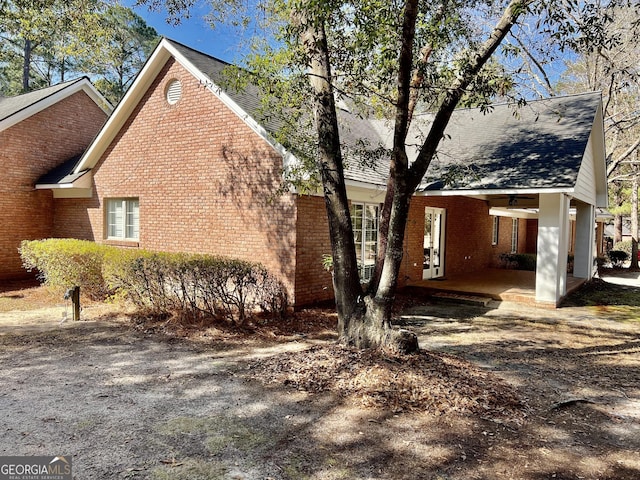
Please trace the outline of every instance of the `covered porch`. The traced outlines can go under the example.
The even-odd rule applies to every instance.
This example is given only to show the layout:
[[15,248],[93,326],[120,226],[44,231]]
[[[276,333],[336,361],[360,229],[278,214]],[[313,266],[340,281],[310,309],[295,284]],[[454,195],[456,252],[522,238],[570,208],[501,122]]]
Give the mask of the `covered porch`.
[[[408,283],[407,288],[411,290],[417,289],[429,294],[443,293],[447,294],[480,296],[500,301],[506,301],[546,307],[555,307],[553,303],[536,301],[536,272],[494,268],[472,273],[448,276],[435,279]],[[586,278],[579,278],[567,273],[566,282],[567,294],[575,290],[587,280]]]

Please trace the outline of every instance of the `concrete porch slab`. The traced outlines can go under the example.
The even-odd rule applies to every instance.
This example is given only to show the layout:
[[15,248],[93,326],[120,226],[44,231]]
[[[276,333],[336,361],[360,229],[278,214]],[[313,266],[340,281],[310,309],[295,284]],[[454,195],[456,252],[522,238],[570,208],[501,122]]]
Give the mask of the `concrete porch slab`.
[[[418,288],[430,294],[441,292],[448,292],[452,294],[486,297],[499,301],[506,301],[554,308],[555,305],[546,303],[536,302],[535,297],[535,272],[529,271],[501,269],[487,269],[482,271],[430,280],[424,280],[407,284],[408,289]],[[573,277],[573,275],[567,274],[567,292],[569,293],[584,283],[585,279]]]

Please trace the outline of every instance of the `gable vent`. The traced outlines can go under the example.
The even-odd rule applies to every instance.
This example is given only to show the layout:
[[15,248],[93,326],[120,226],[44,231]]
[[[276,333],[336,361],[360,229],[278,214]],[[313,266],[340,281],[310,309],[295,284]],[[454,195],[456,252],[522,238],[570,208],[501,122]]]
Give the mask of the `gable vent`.
[[165,94],[166,96],[166,100],[169,105],[173,105],[177,103],[181,99],[182,93],[182,89],[180,81],[175,79],[168,83]]

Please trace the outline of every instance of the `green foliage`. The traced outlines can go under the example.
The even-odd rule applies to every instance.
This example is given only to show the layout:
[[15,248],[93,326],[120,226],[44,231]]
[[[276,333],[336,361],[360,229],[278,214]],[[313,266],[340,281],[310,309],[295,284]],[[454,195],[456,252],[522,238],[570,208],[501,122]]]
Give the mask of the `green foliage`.
[[632,244],[631,240],[625,240],[617,243],[613,246],[611,251],[621,251],[626,253],[628,257],[630,257],[632,252]]
[[72,239],[48,239],[44,240],[22,241],[20,251],[24,267],[29,271],[37,270],[40,279],[46,284],[57,289],[64,290],[76,286],[81,286],[84,293],[90,297],[96,299],[104,298],[107,292],[102,271],[105,248],[92,242]]
[[127,298],[140,308],[156,314],[177,314],[190,317],[213,316],[225,318],[237,324],[242,324],[253,312],[260,310],[274,316],[285,316],[288,305],[287,294],[281,282],[268,272],[261,264],[207,255],[157,252],[100,245],[93,242],[70,239],[48,239],[22,242],[20,251],[25,267],[30,270],[38,269],[40,278],[48,285],[62,289],[80,285],[84,293],[95,299],[102,299],[109,295],[117,295]]
[[535,271],[536,269],[536,262],[537,258],[536,254],[524,254],[508,253],[504,253],[499,255],[500,262],[507,268],[516,270]]
[[114,104],[121,98],[132,79],[141,67],[158,38],[157,33],[130,9],[105,0],[10,0],[3,2],[0,18],[0,34],[3,39],[0,49],[0,94],[10,96],[51,85],[84,75],[91,76],[99,85],[106,97]]
[[612,249],[608,252],[608,256],[611,262],[614,267],[621,267],[625,262],[631,258],[632,250],[632,243],[629,239],[615,244]]

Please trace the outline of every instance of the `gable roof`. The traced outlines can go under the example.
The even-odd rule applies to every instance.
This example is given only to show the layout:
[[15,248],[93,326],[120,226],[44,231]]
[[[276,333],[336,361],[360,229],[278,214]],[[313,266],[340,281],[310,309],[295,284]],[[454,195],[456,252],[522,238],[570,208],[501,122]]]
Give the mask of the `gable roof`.
[[74,173],[93,168],[120,130],[167,61],[172,57],[197,79],[205,87],[245,122],[248,126],[282,155],[286,166],[293,159],[293,155],[272,138],[269,132],[277,130],[277,122],[273,120],[259,123],[255,119],[259,118],[260,98],[258,88],[250,83],[242,91],[228,90],[221,87],[225,82],[223,70],[230,64],[163,37],[110,117],[74,169]]
[[[437,155],[424,178],[425,189],[462,190],[489,189],[558,189],[575,187],[581,163],[584,157],[601,100],[600,92],[532,101],[520,108],[511,104],[496,105],[486,114],[477,109],[457,110],[451,118]],[[449,185],[443,185],[441,179],[454,166],[468,169],[458,180]]]
[[[596,192],[599,207],[606,205],[606,176],[604,172],[604,131],[601,120],[602,110],[600,93],[585,94],[532,101],[519,109],[512,104],[493,105],[486,111],[475,109],[461,109],[454,112],[439,147],[437,156],[430,166],[420,189],[423,194],[492,194],[516,192],[557,192],[574,193],[579,185]],[[286,166],[295,160],[294,156],[272,138],[270,133],[278,129],[277,121],[269,118],[259,124],[261,101],[260,92],[256,86],[249,84],[241,91],[222,88],[226,81],[224,70],[230,64],[163,37],[108,121],[73,170],[74,175],[93,168],[120,130],[167,61],[172,57],[186,69],[262,138],[282,155]],[[380,147],[391,149],[392,125],[386,120],[362,117],[347,111],[339,111],[343,143],[354,146],[363,140],[372,148]],[[387,184],[388,160],[381,159],[363,168],[357,159],[346,156],[345,178],[349,184],[382,189]],[[430,114],[415,115],[408,138],[410,160],[414,159],[433,118]],[[583,159],[592,163],[586,169],[582,168]],[[441,178],[452,178],[453,182],[443,182]]]
[[49,87],[12,97],[0,97],[0,132],[55,104],[61,100],[70,96],[80,91],[84,91],[105,113],[110,114],[112,109],[111,105],[108,102],[94,87],[87,77],[82,77],[77,79],[65,82]]
[[[479,109],[459,109],[453,112],[436,154],[418,190],[427,195],[468,194],[541,193],[561,192],[575,194],[581,190],[593,190],[593,197],[584,200],[596,201],[599,206],[606,206],[606,176],[601,94],[597,92],[530,101],[524,106],[506,103],[492,105],[486,112]],[[363,139],[372,147],[392,148],[392,124],[386,120],[361,118],[347,112],[341,112],[343,140],[349,145]],[[355,158],[345,172],[345,177],[356,184],[362,182],[381,187],[386,185],[388,173],[388,160],[382,159],[364,167]],[[421,114],[415,116],[407,139],[409,160],[413,161],[433,119],[433,114]]]

